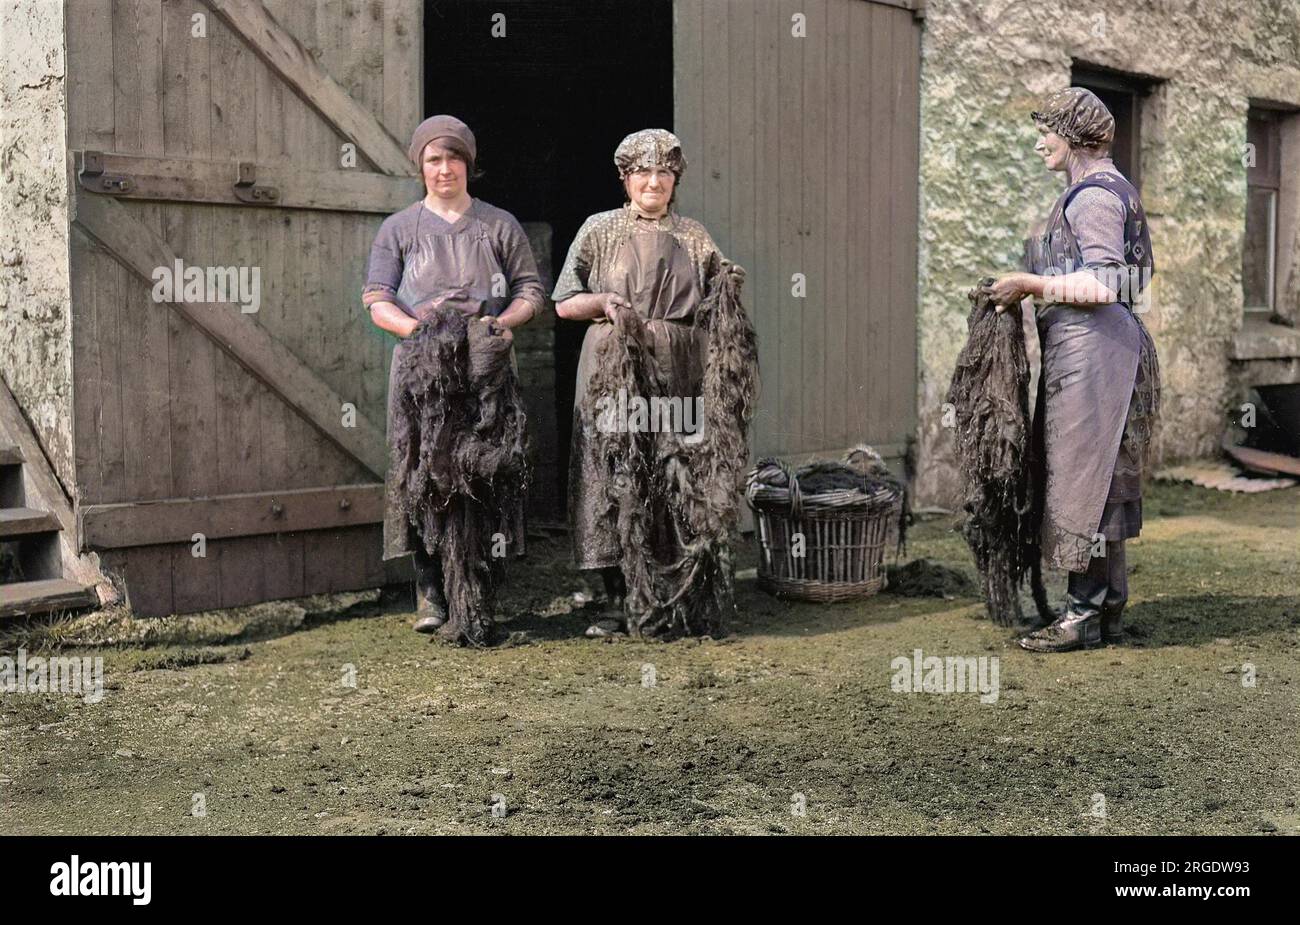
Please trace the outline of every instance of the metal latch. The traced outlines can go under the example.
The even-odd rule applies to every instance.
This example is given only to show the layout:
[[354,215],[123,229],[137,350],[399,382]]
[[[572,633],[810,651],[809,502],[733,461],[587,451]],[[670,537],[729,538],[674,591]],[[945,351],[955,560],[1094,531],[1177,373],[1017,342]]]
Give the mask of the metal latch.
[[256,165],[252,162],[238,162],[238,178],[233,188],[234,194],[240,201],[253,204],[270,203],[278,201],[280,193],[277,188],[269,186],[260,186],[256,184]]
[[78,173],[78,181],[83,188],[95,192],[115,195],[131,193],[135,186],[134,181],[129,177],[121,175],[110,175],[104,173],[103,153],[97,150],[81,151],[81,163]]

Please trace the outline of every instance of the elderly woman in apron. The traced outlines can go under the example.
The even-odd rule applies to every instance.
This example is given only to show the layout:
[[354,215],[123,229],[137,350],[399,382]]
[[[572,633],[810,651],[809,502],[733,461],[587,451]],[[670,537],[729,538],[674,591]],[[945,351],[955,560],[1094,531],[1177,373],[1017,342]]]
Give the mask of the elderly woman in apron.
[[[528,321],[543,307],[544,294],[528,239],[513,215],[468,195],[467,182],[476,175],[476,139],[467,125],[451,115],[437,115],[418,125],[407,152],[422,174],[426,196],[384,220],[372,247],[363,299],[376,326],[401,338],[409,337],[422,319],[439,306],[451,307],[499,328],[508,339],[510,329]],[[391,467],[387,477],[383,559],[413,554],[418,604],[415,630],[432,633],[446,622],[447,612],[441,567],[427,554],[394,500],[394,474]],[[395,346],[390,375],[388,411],[390,436],[395,403],[394,381],[404,343]]]
[[1049,170],[1067,173],[1069,185],[1055,203],[1042,233],[1028,242],[1029,273],[1006,274],[995,283],[993,297],[1001,306],[1016,304],[1029,295],[1041,300],[1036,317],[1043,355],[1034,424],[1042,555],[1052,567],[1069,571],[1066,607],[1056,621],[1023,637],[1019,644],[1030,651],[1057,652],[1122,640],[1121,615],[1128,598],[1125,541],[1139,535],[1142,523],[1141,478],[1159,400],[1159,374],[1155,347],[1138,314],[1147,307],[1142,295],[1154,269],[1148,226],[1138,193],[1108,157],[1115,121],[1102,102],[1087,89],[1073,87],[1051,93],[1033,116],[1041,136],[1035,148]]
[[591,321],[583,342],[577,374],[569,485],[569,499],[576,567],[600,572],[606,593],[607,609],[587,631],[589,637],[607,636],[626,630],[623,600],[628,585],[620,567],[621,549],[616,512],[607,505],[606,489],[610,474],[599,464],[591,438],[596,423],[583,412],[583,401],[601,343],[611,335],[618,310],[630,308],[645,320],[656,366],[670,396],[698,397],[703,373],[703,334],[692,322],[709,284],[726,263],[709,234],[698,221],[679,215],[672,206],[686,162],[676,135],[658,128],[630,134],[617,147],[614,158],[628,200],[623,207],[589,216],[574,239],[552,295],[559,317]]

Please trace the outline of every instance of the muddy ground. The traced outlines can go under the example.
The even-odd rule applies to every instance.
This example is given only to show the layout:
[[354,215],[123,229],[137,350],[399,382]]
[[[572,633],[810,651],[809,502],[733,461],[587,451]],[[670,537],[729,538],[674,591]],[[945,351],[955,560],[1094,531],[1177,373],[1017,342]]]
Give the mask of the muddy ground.
[[[735,630],[727,639],[662,643],[581,639],[589,615],[565,603],[575,578],[565,563],[562,537],[539,542],[512,574],[507,643],[487,651],[457,649],[412,633],[409,612],[382,612],[373,593],[275,604],[203,616],[134,621],[120,612],[6,628],[0,650],[102,655],[108,690],[97,705],[59,694],[0,694],[0,831],[33,833],[1300,833],[1300,571],[1297,566],[1300,489],[1237,498],[1190,487],[1160,485],[1147,500],[1148,527],[1130,551],[1132,597],[1125,645],[1055,656],[1026,654],[986,619],[976,599],[912,599],[883,594],[863,602],[824,606],[778,602],[742,581]],[[890,661],[918,648],[926,655],[998,656],[1001,690],[993,705],[972,694],[894,693]],[[915,527],[907,552],[971,571],[950,517]]]

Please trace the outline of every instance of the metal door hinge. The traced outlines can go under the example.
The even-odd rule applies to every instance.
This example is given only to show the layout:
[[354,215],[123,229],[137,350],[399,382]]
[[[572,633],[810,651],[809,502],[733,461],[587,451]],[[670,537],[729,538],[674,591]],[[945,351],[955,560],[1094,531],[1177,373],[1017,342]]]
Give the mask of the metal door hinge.
[[104,174],[103,153],[97,150],[87,150],[80,153],[80,165],[78,171],[78,181],[81,186],[90,191],[114,195],[130,193],[136,184],[129,176]]
[[269,186],[260,186],[256,184],[256,165],[251,162],[238,162],[238,178],[233,188],[234,194],[240,201],[253,204],[264,204],[277,202],[280,194],[277,188]]

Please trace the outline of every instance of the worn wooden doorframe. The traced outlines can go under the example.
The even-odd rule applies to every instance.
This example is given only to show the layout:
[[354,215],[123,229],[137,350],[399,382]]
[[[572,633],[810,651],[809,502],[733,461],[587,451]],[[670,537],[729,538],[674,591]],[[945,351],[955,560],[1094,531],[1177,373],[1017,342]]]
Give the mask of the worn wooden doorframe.
[[[421,116],[422,4],[417,0],[335,4],[248,0],[87,0],[68,8],[70,144],[74,157],[72,235],[75,444],[79,544],[123,577],[134,611],[147,614],[190,610],[380,584],[406,571],[379,561],[385,450],[383,412],[389,344],[359,308],[365,260],[379,220],[421,198],[423,186],[394,135],[405,135]],[[158,270],[234,266],[266,277],[257,312],[211,297],[159,303],[149,296]]]

